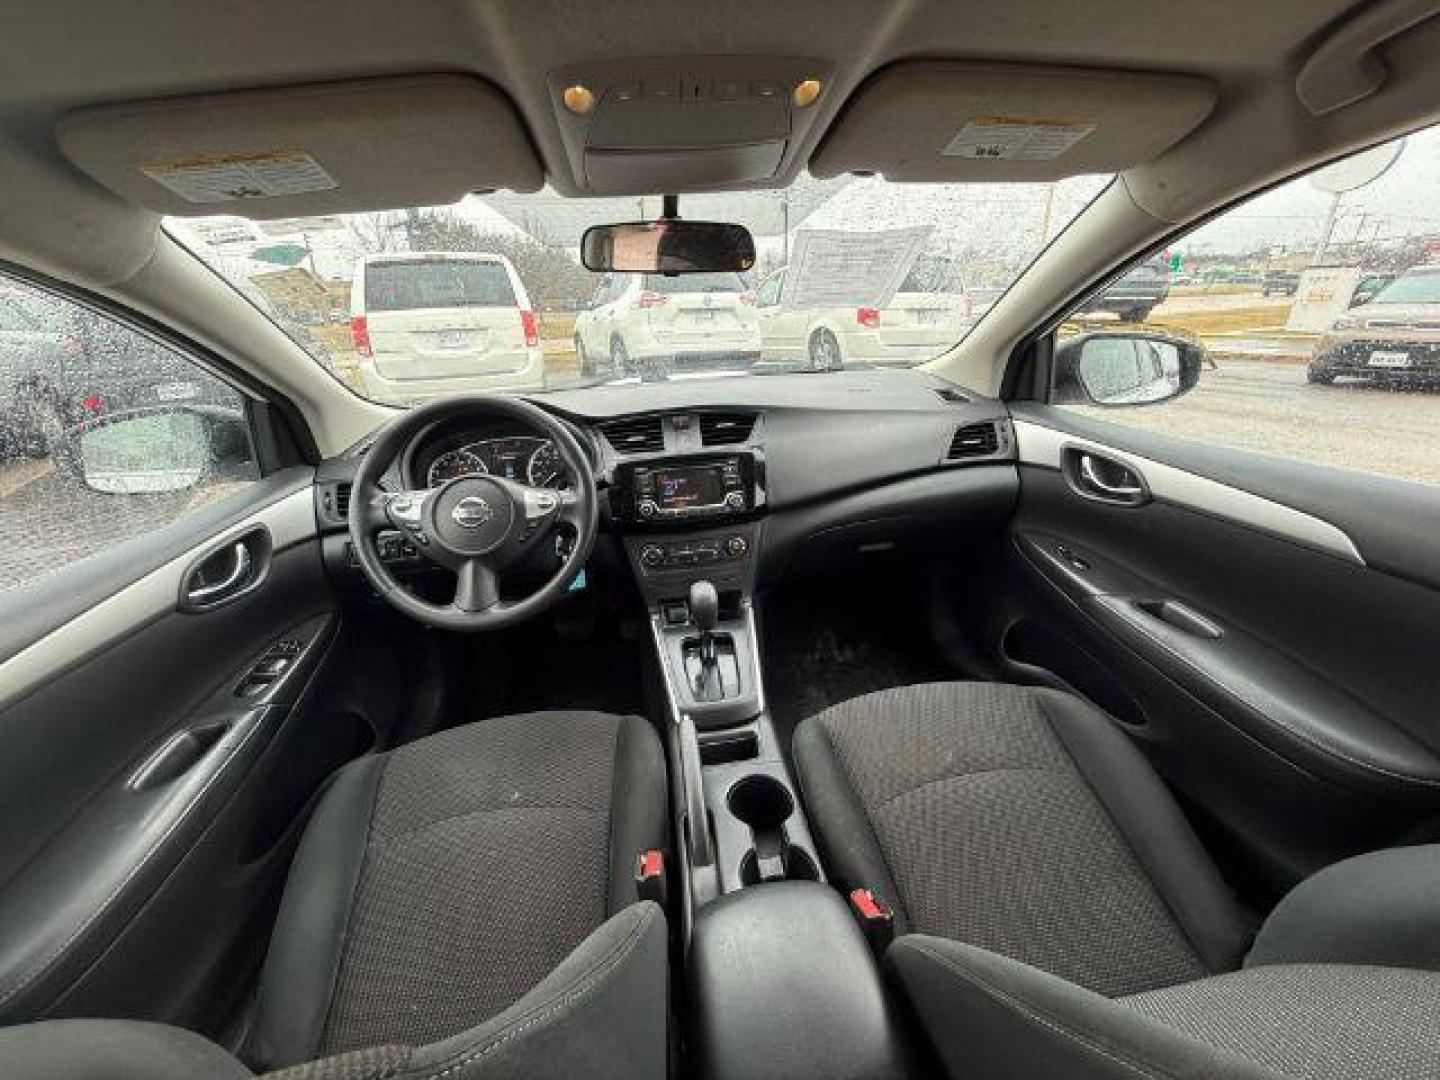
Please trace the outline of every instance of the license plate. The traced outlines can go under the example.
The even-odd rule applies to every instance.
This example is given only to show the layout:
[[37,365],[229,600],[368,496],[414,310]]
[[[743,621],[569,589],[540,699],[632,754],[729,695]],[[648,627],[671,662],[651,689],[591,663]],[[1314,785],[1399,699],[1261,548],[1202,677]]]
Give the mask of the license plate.
[[468,343],[468,335],[464,331],[453,330],[440,332],[437,336],[436,342],[437,348],[448,349],[457,349],[466,347]]
[[1383,368],[1409,368],[1412,363],[1412,358],[1408,353],[1401,351],[1376,350],[1371,353],[1368,359],[1368,366]]
[[194,399],[197,395],[197,388],[195,384],[187,382],[172,382],[155,384],[154,391],[156,399],[162,401],[176,401]]
[[936,309],[920,309],[916,313],[918,323],[927,325],[940,323],[944,313]]
[[712,310],[704,309],[695,312],[695,317],[697,322],[712,323],[716,320],[716,312]]

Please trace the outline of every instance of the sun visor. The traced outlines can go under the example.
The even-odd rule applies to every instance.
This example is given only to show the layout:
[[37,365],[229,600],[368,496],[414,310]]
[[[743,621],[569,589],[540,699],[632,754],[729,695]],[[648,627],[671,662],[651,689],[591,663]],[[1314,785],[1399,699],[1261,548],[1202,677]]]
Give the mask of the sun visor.
[[488,83],[470,76],[434,75],[320,84],[146,101],[85,109],[66,116],[56,128],[60,148],[79,167],[127,201],[171,215],[235,214],[255,218],[302,216],[453,203],[475,189],[537,190],[545,176],[510,98]]
[[811,158],[809,171],[822,178],[850,172],[875,172],[895,181],[1050,181],[1073,175],[1117,172],[1155,158],[1198,126],[1215,105],[1215,89],[1206,81],[1188,76],[983,63],[938,61],[897,63],[873,76],[856,91]]

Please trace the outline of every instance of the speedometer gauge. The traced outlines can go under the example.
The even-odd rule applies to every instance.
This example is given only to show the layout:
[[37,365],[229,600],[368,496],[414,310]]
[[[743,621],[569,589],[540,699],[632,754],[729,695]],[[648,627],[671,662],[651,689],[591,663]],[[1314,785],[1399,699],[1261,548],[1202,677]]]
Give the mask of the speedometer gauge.
[[552,442],[542,442],[530,457],[527,467],[527,477],[530,484],[537,487],[563,487],[567,478],[556,447]]
[[427,472],[427,487],[436,487],[456,477],[474,475],[482,475],[488,472],[485,462],[477,454],[462,448],[445,453],[434,459]]

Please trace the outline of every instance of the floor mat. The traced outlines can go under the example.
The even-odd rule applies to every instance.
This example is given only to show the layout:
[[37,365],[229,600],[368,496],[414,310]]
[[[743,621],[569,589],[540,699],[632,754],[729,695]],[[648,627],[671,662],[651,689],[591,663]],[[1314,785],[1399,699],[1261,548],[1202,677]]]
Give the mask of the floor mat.
[[640,665],[637,649],[650,647],[638,634],[634,621],[617,619],[611,612],[588,610],[582,601],[557,616],[535,620],[502,634],[478,635],[469,641],[469,649],[462,660],[465,670],[458,681],[471,717],[477,718],[556,709],[592,710],[616,714],[644,715]]
[[767,700],[778,737],[787,756],[794,728],[803,720],[836,703],[877,690],[923,682],[964,677],[941,657],[929,634],[923,585],[906,583],[873,586],[839,601],[832,592],[813,589],[791,590],[770,598],[762,608],[763,662]]

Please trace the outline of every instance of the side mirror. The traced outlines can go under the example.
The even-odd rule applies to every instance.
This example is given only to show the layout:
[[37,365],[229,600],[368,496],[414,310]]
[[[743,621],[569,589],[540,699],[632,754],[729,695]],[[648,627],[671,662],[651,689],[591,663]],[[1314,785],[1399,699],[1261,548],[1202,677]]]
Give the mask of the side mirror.
[[1061,344],[1054,354],[1053,404],[1088,404],[1106,407],[1130,407],[1154,404],[1175,398],[1195,388],[1207,354],[1204,346],[1197,341],[1169,335],[1098,332],[1083,334]]
[[754,239],[743,225],[666,218],[658,220],[604,225],[590,228],[582,235],[581,262],[588,270],[664,274],[669,275],[711,272],[743,272],[752,269],[756,258]]
[[250,460],[248,431],[242,415],[224,410],[165,407],[128,411],[99,417],[65,433],[58,458],[68,471],[93,491],[109,494],[159,494],[186,491],[229,466],[240,466]]

